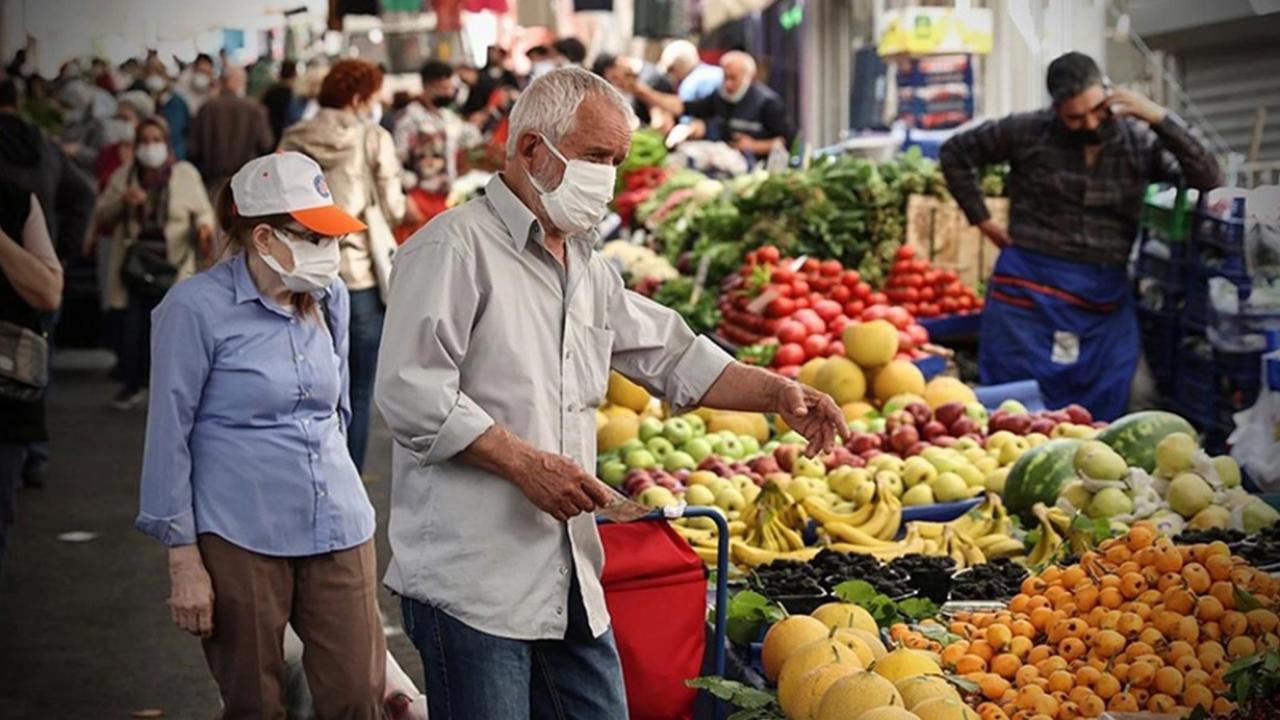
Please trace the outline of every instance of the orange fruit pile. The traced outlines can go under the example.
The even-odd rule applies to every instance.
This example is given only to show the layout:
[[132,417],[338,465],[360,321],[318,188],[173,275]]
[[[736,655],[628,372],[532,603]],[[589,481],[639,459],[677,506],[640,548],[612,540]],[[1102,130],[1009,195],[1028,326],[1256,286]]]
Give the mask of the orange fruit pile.
[[[1226,697],[1224,673],[1233,661],[1267,647],[1280,647],[1278,608],[1280,583],[1236,557],[1224,542],[1178,547],[1146,523],[1137,523],[1126,536],[1109,540],[1082,556],[1078,565],[1048,567],[1037,576],[1028,577],[1005,611],[955,615],[947,629],[961,638],[940,651],[943,669],[966,677],[981,688],[976,708],[983,720],[1069,720],[1102,716],[1103,711],[1185,713],[1198,705],[1215,715],[1229,714],[1235,707]],[[1236,586],[1252,595],[1264,607],[1247,610],[1237,607]],[[916,632],[898,630],[907,643]]]

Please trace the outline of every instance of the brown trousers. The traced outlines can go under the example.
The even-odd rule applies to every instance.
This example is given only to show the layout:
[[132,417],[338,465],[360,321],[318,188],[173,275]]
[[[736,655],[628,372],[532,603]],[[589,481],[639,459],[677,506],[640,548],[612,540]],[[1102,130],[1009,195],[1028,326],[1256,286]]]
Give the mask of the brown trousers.
[[318,720],[380,720],[385,679],[385,642],[377,603],[376,566],[373,540],[347,550],[312,556],[289,558],[267,556],[247,551],[213,534],[201,534],[197,542],[214,588],[214,634],[202,643],[207,662],[219,687],[224,707],[223,720],[257,719],[284,720],[286,715],[283,637],[286,623],[291,623],[304,644],[303,664]]

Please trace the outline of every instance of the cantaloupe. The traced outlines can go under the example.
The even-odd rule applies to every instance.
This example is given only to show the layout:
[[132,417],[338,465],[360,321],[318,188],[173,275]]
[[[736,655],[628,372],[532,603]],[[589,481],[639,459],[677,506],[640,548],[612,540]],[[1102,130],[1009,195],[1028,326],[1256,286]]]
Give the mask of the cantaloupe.
[[815,357],[805,362],[801,367],[796,379],[802,384],[812,387],[816,387],[816,378],[819,371],[825,364],[827,358]]
[[911,712],[920,720],[980,720],[978,713],[970,708],[958,697],[952,698],[934,698],[920,703],[911,708]]
[[976,395],[970,387],[958,379],[950,376],[938,376],[926,383],[924,395],[927,403],[932,410],[940,406],[952,402],[967,403],[976,401]]
[[920,720],[915,714],[902,708],[892,706],[873,709],[857,716],[857,720]]
[[846,403],[841,406],[841,410],[847,423],[862,418],[875,409],[871,404],[864,401],[853,401],[855,402]]
[[779,704],[788,715],[794,714],[787,709],[796,706],[802,679],[811,671],[823,666],[833,664],[846,664],[860,670],[865,668],[854,652],[845,645],[835,640],[829,638],[813,642],[797,650],[785,661],[778,677],[777,690]]
[[832,633],[832,638],[850,648],[858,657],[863,667],[870,667],[877,657],[871,646],[863,636],[861,631],[854,628],[838,628]]
[[845,326],[842,337],[847,356],[860,366],[869,367],[882,365],[892,360],[898,351],[898,332],[894,325],[885,320],[873,320]]
[[629,408],[637,413],[644,411],[649,404],[651,398],[647,390],[631,381],[615,371],[611,371],[608,384],[607,399],[612,404]]
[[620,416],[610,420],[597,431],[597,445],[600,452],[609,451],[638,436],[639,420],[634,417]]
[[940,675],[942,671],[939,665],[928,653],[904,647],[899,647],[873,663],[871,670],[887,679],[893,683],[912,677],[929,674]]
[[[900,709],[904,708],[903,699],[891,682],[876,673],[863,671],[847,676],[836,681],[822,697],[816,717],[817,720],[845,720],[860,718],[863,714],[876,709],[889,707]],[[915,720],[908,714],[909,720]]]
[[860,606],[852,603],[832,602],[820,606],[812,612],[811,616],[821,621],[829,628],[856,628],[871,632],[878,632],[878,626],[873,616],[866,610]]
[[879,631],[869,631],[859,627],[853,628],[842,628],[836,632],[836,637],[840,638],[846,633],[851,633],[860,638],[867,646],[871,651],[873,655],[873,659],[879,659],[888,654],[888,650],[879,635]]
[[862,671],[857,665],[837,663],[825,665],[811,671],[802,678],[790,701],[791,705],[790,709],[780,701],[781,708],[790,720],[814,720],[822,697],[833,684],[845,677]]
[[820,621],[807,615],[794,615],[785,618],[772,626],[766,634],[762,647],[762,665],[766,678],[771,681],[776,681],[786,660],[799,649],[813,642],[827,638],[831,630]]
[[866,382],[862,370],[852,360],[842,357],[830,357],[815,375],[816,388],[826,393],[839,405],[861,400],[865,396]]
[[961,697],[953,685],[940,675],[929,674],[906,678],[894,684],[896,688],[902,696],[907,709],[914,711],[915,707],[921,703],[939,698],[961,700]]
[[905,394],[923,395],[926,385],[922,372],[913,363],[903,360],[895,360],[888,363],[876,372],[873,384],[873,395],[882,402],[896,395]]

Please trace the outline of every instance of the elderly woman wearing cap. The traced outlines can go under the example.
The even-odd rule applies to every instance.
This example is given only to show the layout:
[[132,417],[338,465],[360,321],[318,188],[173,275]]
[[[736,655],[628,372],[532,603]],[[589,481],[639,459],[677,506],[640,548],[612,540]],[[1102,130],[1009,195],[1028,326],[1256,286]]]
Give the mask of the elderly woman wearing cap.
[[339,238],[365,226],[333,203],[319,165],[302,154],[287,152],[253,159],[235,174],[217,201],[218,216],[233,255],[211,269],[175,286],[154,313],[152,387],[137,528],[169,546],[172,617],[180,627],[201,637],[208,664],[219,686],[227,718],[284,717],[282,637],[289,622],[305,644],[305,665],[318,717],[380,718],[386,649],[376,602],[373,511],[346,446],[346,426],[350,418],[347,361],[349,296],[339,279]]

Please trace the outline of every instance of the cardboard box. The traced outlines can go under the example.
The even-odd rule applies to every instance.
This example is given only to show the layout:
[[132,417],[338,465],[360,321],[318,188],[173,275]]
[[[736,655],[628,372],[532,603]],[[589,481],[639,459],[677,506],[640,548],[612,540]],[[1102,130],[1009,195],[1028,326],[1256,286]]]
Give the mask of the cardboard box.
[[[957,204],[951,199],[943,200],[932,196],[912,195],[908,200],[906,219],[906,243],[916,248],[923,257],[928,258],[937,268],[955,270],[964,284],[977,288],[991,273],[1000,249],[975,227],[971,226]],[[1005,198],[988,198],[986,202],[993,219],[1001,226],[1008,228],[1009,200]]]

